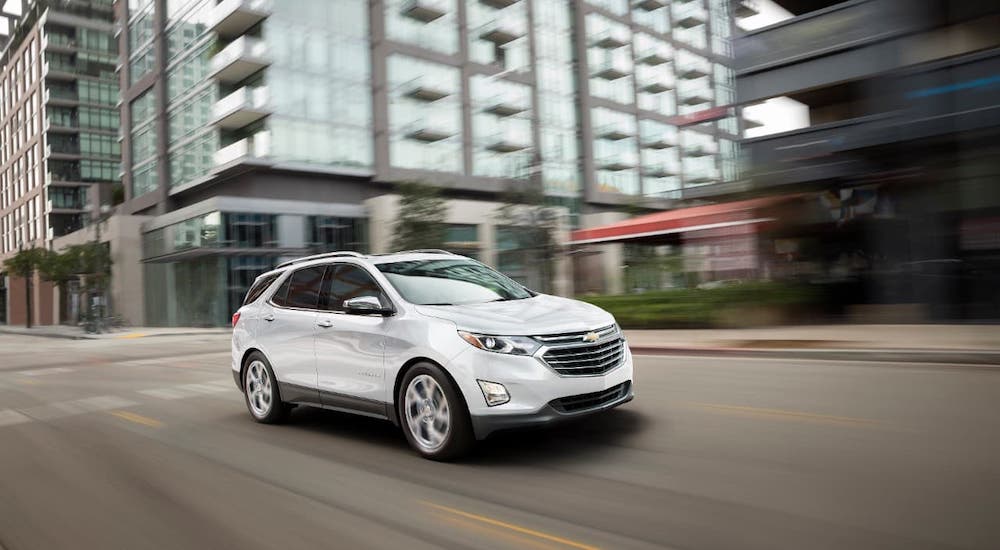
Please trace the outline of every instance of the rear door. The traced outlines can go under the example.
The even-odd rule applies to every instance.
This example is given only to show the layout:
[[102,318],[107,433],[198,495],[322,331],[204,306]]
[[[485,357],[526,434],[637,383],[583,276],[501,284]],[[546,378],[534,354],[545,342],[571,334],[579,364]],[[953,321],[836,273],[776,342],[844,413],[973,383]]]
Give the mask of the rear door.
[[257,340],[272,366],[283,398],[287,401],[317,401],[317,382],[315,346],[319,297],[326,266],[313,266],[296,270],[287,277],[268,302],[263,305],[258,323]]

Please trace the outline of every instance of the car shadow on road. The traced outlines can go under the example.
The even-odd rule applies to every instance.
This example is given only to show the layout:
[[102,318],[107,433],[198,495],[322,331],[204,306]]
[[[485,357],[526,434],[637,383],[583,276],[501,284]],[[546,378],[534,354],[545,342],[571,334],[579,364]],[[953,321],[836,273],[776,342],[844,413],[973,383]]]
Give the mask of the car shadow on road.
[[[649,418],[636,410],[621,408],[546,427],[501,431],[478,443],[470,454],[457,462],[472,465],[498,465],[516,463],[553,464],[591,460],[604,460],[628,446],[628,441],[636,439],[651,425]],[[305,431],[354,440],[408,454],[412,453],[401,430],[388,421],[351,414],[309,407],[296,407],[288,421],[289,426]]]

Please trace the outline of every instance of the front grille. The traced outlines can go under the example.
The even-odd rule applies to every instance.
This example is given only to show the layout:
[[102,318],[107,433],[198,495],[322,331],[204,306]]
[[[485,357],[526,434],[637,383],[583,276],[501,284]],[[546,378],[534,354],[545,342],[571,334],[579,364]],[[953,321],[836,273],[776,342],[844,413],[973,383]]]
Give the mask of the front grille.
[[[591,331],[584,331],[582,332],[577,332],[556,334],[540,336],[533,337],[547,345],[577,344],[584,341],[582,337]],[[592,331],[597,334],[602,339],[607,336],[614,333],[616,329],[614,325],[609,325]]]
[[[599,375],[607,372],[620,365],[624,357],[624,341],[615,334],[614,326],[594,331],[601,338],[592,343],[579,343],[560,345],[569,342],[582,342],[584,333],[538,337],[539,340],[560,338],[556,347],[546,350],[542,357],[545,362],[559,374],[571,376]],[[551,340],[545,343],[550,345],[556,342]]]
[[604,391],[578,395],[557,399],[550,402],[550,405],[558,411],[564,413],[575,413],[597,408],[624,398],[628,393],[630,385],[628,381]]

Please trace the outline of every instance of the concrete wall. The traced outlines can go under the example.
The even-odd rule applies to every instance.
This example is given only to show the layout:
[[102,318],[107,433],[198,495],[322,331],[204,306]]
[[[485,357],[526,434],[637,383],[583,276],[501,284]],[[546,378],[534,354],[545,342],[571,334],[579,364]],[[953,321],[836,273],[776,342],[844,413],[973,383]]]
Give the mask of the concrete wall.
[[[56,310],[58,306],[54,299],[54,286],[50,283],[42,280],[37,273],[33,276],[32,283],[31,309],[32,313],[32,325],[48,325],[55,324],[57,317]],[[8,276],[7,283],[7,325],[26,325],[26,309],[25,279],[13,276]]]
[[[583,294],[624,294],[624,244],[587,245],[582,253],[576,256],[573,266],[576,292]],[[612,211],[582,214],[580,218],[581,228],[591,228],[616,223],[629,217],[627,213]]]
[[[144,270],[141,260],[142,244],[141,224],[151,218],[142,216],[115,215],[101,225],[101,241],[110,243],[112,267],[110,298],[112,313],[120,315],[132,326],[141,326],[145,325],[144,288],[143,282]],[[93,240],[95,235],[93,225],[84,229],[57,239],[53,243],[53,249],[58,251],[68,246],[82,244]]]
[[[450,199],[448,203],[446,223],[453,224],[469,224],[478,226],[480,258],[482,262],[492,266],[497,266],[496,225],[498,225],[498,208],[504,205],[498,202],[457,199]],[[381,253],[392,252],[392,244],[399,207],[399,195],[387,194],[367,199],[365,203],[369,218],[369,238],[371,253]],[[570,296],[573,292],[572,261],[567,255],[557,258],[553,280],[553,290],[556,295]],[[564,222],[556,232],[558,242],[564,243],[568,240],[570,229]]]

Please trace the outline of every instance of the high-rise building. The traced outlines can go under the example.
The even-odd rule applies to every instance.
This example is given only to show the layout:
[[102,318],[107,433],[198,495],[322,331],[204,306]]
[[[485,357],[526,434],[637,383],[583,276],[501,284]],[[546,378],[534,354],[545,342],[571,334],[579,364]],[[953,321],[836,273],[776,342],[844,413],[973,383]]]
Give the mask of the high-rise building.
[[[101,203],[111,202],[120,169],[118,98],[115,70],[119,52],[113,34],[112,0],[14,0],[3,3],[0,25],[4,35],[0,66],[0,262],[24,248],[51,246],[52,240],[84,227]],[[36,280],[35,319],[46,323],[54,319],[51,289]],[[0,321],[22,322],[25,303],[8,300],[1,288]],[[3,283],[16,296],[25,296],[16,290],[24,281],[5,279]]]
[[[224,324],[251,280],[283,257],[332,248],[387,252],[398,207],[394,183],[416,181],[442,186],[452,202],[447,214],[449,247],[479,257],[533,286],[546,285],[532,273],[530,260],[515,251],[515,230],[496,217],[506,189],[527,181],[543,188],[549,204],[563,208],[566,230],[621,216],[622,209],[667,209],[696,190],[734,176],[741,122],[733,115],[679,128],[677,118],[734,102],[730,44],[733,27],[728,0],[594,0],[118,0],[124,201],[117,211],[142,221],[142,266],[127,277],[142,281],[144,315],[133,324]],[[572,293],[571,257],[560,260],[551,291]],[[618,265],[609,268],[607,290],[617,290]],[[613,265],[622,255],[607,247]]]

